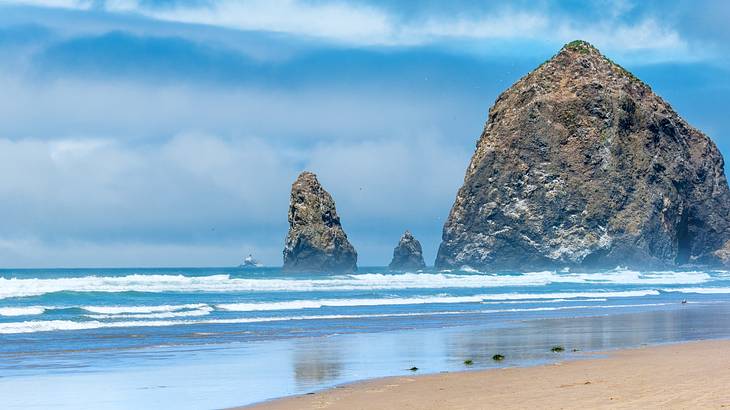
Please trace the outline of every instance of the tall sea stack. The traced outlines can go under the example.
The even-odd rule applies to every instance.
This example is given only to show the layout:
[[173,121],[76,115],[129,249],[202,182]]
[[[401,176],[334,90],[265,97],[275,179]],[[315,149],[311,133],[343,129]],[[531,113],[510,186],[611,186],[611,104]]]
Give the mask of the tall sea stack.
[[332,197],[320,184],[315,174],[303,171],[292,185],[290,204],[288,216],[289,228],[283,253],[284,262],[283,269],[288,272],[315,272],[346,273],[356,271],[357,253],[348,240],[340,222]]
[[605,268],[620,266],[639,268],[727,264],[730,259],[730,197],[721,154],[709,138],[686,122],[645,84],[586,42],[576,41],[565,45],[559,53],[501,94],[492,108],[443,231],[443,239],[435,265],[441,268],[468,266],[488,270],[519,270],[568,267]]

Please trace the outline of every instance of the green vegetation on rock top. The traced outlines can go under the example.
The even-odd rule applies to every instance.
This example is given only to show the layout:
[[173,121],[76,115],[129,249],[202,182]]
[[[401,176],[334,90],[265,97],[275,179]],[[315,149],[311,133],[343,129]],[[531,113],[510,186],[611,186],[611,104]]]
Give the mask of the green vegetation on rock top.
[[632,73],[623,67],[604,55],[594,46],[588,42],[583,40],[574,40],[564,45],[563,49],[577,52],[581,54],[588,54],[592,51],[598,53],[604,59],[609,63],[620,73],[628,77],[632,80],[639,82],[643,84],[643,82],[639,79]]
[[582,40],[575,40],[566,44],[563,48],[569,50],[575,51],[584,54],[588,54],[592,50],[596,50],[596,48],[592,45],[586,41]]

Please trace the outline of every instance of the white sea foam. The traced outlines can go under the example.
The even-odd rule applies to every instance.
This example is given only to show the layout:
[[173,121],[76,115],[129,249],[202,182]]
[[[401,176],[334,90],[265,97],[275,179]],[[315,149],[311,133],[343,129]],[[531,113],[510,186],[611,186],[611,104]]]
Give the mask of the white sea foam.
[[703,288],[693,287],[691,288],[673,288],[661,289],[662,291],[667,292],[689,293],[704,294],[730,294],[730,287],[711,287]]
[[65,320],[31,321],[4,323],[0,323],[0,334],[12,334],[67,330],[83,330],[103,328],[152,327],[160,327],[182,325],[234,324],[311,320],[327,320],[407,317],[426,316],[459,315],[467,313],[481,313],[485,314],[523,312],[554,311],[562,310],[591,309],[597,308],[603,309],[656,306],[670,305],[667,303],[655,303],[651,304],[597,305],[588,305],[549,307],[481,310],[476,312],[454,311],[397,313],[369,314],[314,315],[291,316],[285,317],[235,318],[229,319],[189,320],[147,321],[121,321],[115,322],[87,321],[80,322]]
[[479,311],[479,313],[494,313],[519,312],[553,311],[583,309],[606,309],[619,308],[642,307],[653,307],[670,305],[670,303],[647,303],[643,304],[632,304],[610,305],[577,305],[553,307],[518,308],[506,309],[484,310]]
[[[161,319],[191,316],[204,316],[210,314],[214,309],[235,312],[315,309],[325,307],[390,306],[401,305],[477,303],[488,304],[546,303],[573,302],[603,302],[608,298],[627,297],[639,297],[659,294],[657,290],[634,290],[633,291],[599,292],[525,293],[485,294],[462,296],[443,295],[400,298],[327,299],[298,300],[275,302],[237,303],[218,304],[213,307],[204,303],[172,305],[118,306],[80,306],[79,308],[89,313],[84,316],[95,319]],[[40,315],[49,310],[70,308],[67,306],[31,306],[29,307],[0,307],[0,316]]]
[[218,304],[215,309],[240,312],[253,311],[263,311],[313,309],[327,307],[387,306],[392,305],[446,304],[463,303],[506,303],[503,301],[520,301],[524,303],[528,300],[547,302],[567,301],[576,298],[601,298],[599,299],[581,299],[585,301],[603,301],[610,297],[637,297],[660,294],[655,290],[637,290],[635,291],[601,292],[546,293],[542,294],[530,293],[483,294],[470,296],[437,296],[402,298],[349,299],[296,300],[292,301],[272,302]]
[[647,285],[670,284],[698,284],[707,282],[712,279],[708,273],[699,271],[665,271],[643,272],[628,269],[618,268],[613,270],[605,272],[583,273],[565,273],[555,274],[551,282],[558,283],[598,283],[621,284]]
[[548,271],[509,275],[484,274],[420,273],[389,274],[373,273],[338,276],[324,279],[274,278],[267,279],[233,278],[226,274],[203,276],[165,275],[92,276],[49,279],[38,279],[0,278],[0,298],[34,296],[63,291],[86,292],[263,292],[289,291],[293,292],[316,291],[337,291],[465,288],[486,288],[512,286],[540,286],[552,283],[591,283],[652,285],[663,284],[700,284],[712,279],[706,272],[640,272],[622,269],[617,269],[608,272],[598,273],[559,273]]
[[38,315],[43,314],[47,308],[40,306],[31,306],[29,307],[4,307],[0,308],[0,316],[17,316]]
[[80,308],[89,312],[111,315],[134,313],[142,314],[164,312],[171,312],[189,309],[198,309],[207,307],[207,304],[199,304],[169,305],[136,306],[83,306]]
[[63,291],[86,292],[125,292],[129,291],[150,292],[199,291],[225,291],[227,285],[231,285],[232,279],[227,275],[216,275],[197,277],[192,277],[180,275],[142,275],[136,274],[124,276],[93,276],[44,279],[35,278],[31,279],[7,278],[0,277],[0,298],[34,296]]
[[[526,293],[483,294],[464,296],[455,296],[445,295],[398,298],[329,299],[298,300],[274,302],[238,303],[217,304],[214,307],[204,303],[172,305],[118,306],[80,306],[79,308],[89,313],[84,316],[95,319],[161,319],[191,316],[205,316],[216,310],[237,312],[315,309],[327,307],[390,306],[405,305],[474,303],[489,304],[546,303],[573,302],[602,302],[609,298],[650,296],[660,294],[655,290],[609,291],[586,292]],[[32,306],[30,307],[0,307],[0,316],[40,315],[49,310],[70,308],[67,306]]]
[[443,296],[400,298],[347,299],[298,300],[278,302],[240,303],[219,304],[215,306],[219,310],[242,312],[251,311],[289,310],[312,309],[327,307],[346,307],[369,306],[409,305],[422,304],[441,304],[464,303],[475,303],[483,301],[483,295],[478,295],[474,296]]
[[481,304],[490,304],[495,305],[514,304],[537,303],[564,303],[587,302],[605,302],[609,299],[605,298],[600,298],[578,299],[565,299],[562,298],[558,299],[536,300],[522,300],[500,301],[482,301]]
[[542,299],[563,299],[586,298],[605,298],[628,297],[637,297],[658,295],[660,291],[650,289],[644,290],[610,291],[576,292],[531,293],[509,293],[485,295],[485,300],[519,300]]
[[110,322],[88,321],[79,322],[67,320],[49,320],[47,321],[31,321],[4,323],[0,323],[0,334],[6,334],[29,333],[65,330],[82,330],[102,328],[135,327],[151,327],[170,326],[180,324],[185,324],[185,322],[167,321],[141,321],[119,322]]
[[83,330],[105,328],[148,327],[158,327],[182,325],[229,324],[236,324],[308,320],[324,320],[393,317],[422,316],[447,315],[462,314],[466,312],[432,312],[428,313],[377,314],[367,315],[322,315],[278,317],[244,318],[197,320],[144,321],[120,321],[116,322],[86,321],[80,322],[65,320],[33,321],[0,323],[0,334],[32,333],[37,332],[67,330]]
[[198,308],[194,309],[184,309],[172,311],[162,311],[155,313],[132,313],[126,314],[122,313],[110,314],[89,314],[84,316],[94,319],[163,319],[179,317],[186,317],[205,316],[209,314],[214,310],[212,307],[206,305],[202,305]]

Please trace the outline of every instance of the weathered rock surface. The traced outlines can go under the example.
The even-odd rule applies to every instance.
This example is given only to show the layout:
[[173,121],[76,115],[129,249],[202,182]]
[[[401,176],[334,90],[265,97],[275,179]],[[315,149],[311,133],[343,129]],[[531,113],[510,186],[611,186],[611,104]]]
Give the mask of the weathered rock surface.
[[714,256],[719,260],[722,265],[726,266],[730,266],[730,241],[726,241],[721,248],[714,252]]
[[406,230],[394,250],[392,260],[389,265],[389,269],[394,270],[422,269],[426,266],[424,261],[421,244],[415,238],[410,231]]
[[320,272],[343,273],[356,271],[357,253],[348,240],[340,222],[332,197],[320,184],[315,174],[308,172],[302,172],[292,186],[288,219],[290,228],[286,240],[283,254],[284,260],[283,270],[290,272]]
[[620,266],[643,268],[727,263],[730,258],[730,193],[723,168],[723,158],[714,143],[706,136],[688,124],[644,83],[605,57],[588,43],[577,41],[567,45],[555,56],[501,94],[492,108],[443,231],[443,239],[436,261],[437,268],[466,266],[491,270],[515,270],[568,267],[602,268]]

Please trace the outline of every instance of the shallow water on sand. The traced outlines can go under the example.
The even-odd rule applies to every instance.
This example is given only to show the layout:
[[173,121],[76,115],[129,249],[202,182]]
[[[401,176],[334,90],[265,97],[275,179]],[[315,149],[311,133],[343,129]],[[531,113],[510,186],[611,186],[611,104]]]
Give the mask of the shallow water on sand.
[[[277,269],[141,269],[0,271],[0,393],[4,407],[117,408],[144,407],[167,408],[215,408],[249,403],[290,394],[303,393],[354,380],[407,373],[415,365],[422,372],[465,370],[464,359],[475,362],[469,369],[533,364],[576,356],[571,350],[600,350],[707,338],[730,337],[730,274],[723,271],[641,272],[620,269],[596,273],[568,272],[535,272],[494,275],[475,272],[421,272],[390,274],[374,267],[353,275],[285,275]],[[567,351],[558,355],[549,351],[552,345],[563,345]],[[502,363],[490,359],[496,352],[507,357]]]

